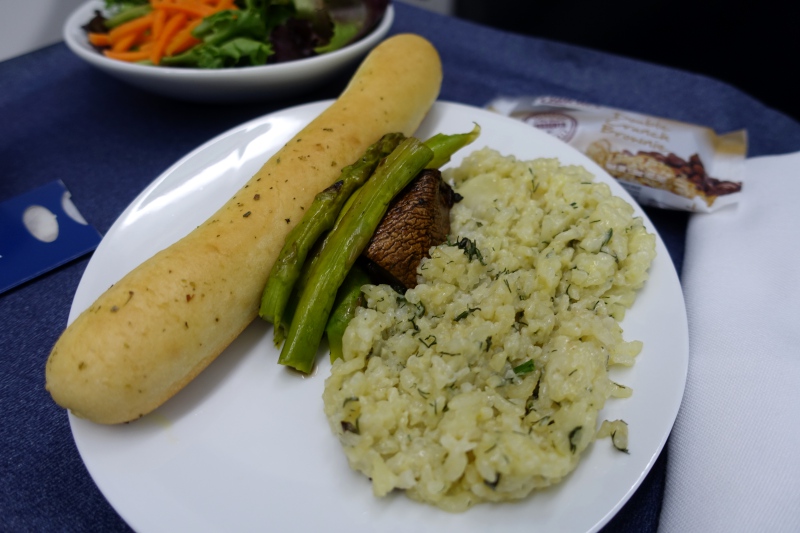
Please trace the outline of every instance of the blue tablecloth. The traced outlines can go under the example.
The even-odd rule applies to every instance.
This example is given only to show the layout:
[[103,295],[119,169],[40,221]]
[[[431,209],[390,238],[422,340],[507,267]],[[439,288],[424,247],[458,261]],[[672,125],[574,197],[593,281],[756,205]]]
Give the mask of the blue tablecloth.
[[[143,188],[184,154],[211,138],[240,123],[263,114],[303,102],[335,97],[345,84],[346,77],[302,98],[247,105],[204,105],[170,101],[140,91],[99,73],[70,53],[62,43],[0,63],[0,202],[59,178],[65,182],[86,219],[103,233]],[[441,52],[445,75],[440,99],[481,106],[497,95],[558,95],[710,126],[720,132],[747,128],[751,156],[800,151],[800,124],[727,85],[705,77],[562,44],[501,32],[397,3],[397,18],[392,32],[415,32],[429,38]],[[87,473],[73,441],[66,413],[53,403],[44,388],[44,365],[51,347],[65,326],[72,297],[89,258],[83,257],[0,296],[0,531],[124,531],[129,529],[102,496]],[[668,457],[665,451],[633,497],[606,527],[606,531],[656,531]],[[682,263],[687,213],[647,210],[670,250],[679,272]]]

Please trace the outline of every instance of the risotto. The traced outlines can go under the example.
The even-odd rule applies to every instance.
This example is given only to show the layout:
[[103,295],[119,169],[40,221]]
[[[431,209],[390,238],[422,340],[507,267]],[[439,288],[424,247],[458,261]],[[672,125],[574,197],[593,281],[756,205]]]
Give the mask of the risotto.
[[598,414],[609,397],[628,397],[632,390],[609,379],[608,367],[633,364],[642,342],[625,340],[619,323],[647,278],[656,243],[628,204],[580,166],[562,166],[555,158],[521,161],[484,148],[469,155],[460,167],[446,172],[445,177],[464,198],[451,211],[451,236],[446,244],[434,247],[418,269],[418,286],[401,294],[384,285],[365,286],[366,306],[359,309],[344,336],[344,357],[334,363],[324,391],[325,412],[333,431],[339,438],[351,467],[370,477],[377,497],[401,488],[409,497],[452,511],[462,511],[479,502],[515,500],[560,481],[576,467],[582,453],[599,436],[612,436],[615,447],[626,449],[627,427],[620,420],[599,426]]

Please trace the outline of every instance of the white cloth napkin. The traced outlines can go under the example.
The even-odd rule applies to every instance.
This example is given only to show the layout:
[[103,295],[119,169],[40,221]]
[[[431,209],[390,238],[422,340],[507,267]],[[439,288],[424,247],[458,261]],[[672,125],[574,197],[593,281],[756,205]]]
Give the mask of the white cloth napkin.
[[746,161],[746,179],[740,204],[709,214],[694,214],[689,222],[682,282],[686,301],[690,336],[690,363],[684,400],[670,439],[665,495],[659,533],[688,532],[800,532],[800,152],[788,155],[755,158]]

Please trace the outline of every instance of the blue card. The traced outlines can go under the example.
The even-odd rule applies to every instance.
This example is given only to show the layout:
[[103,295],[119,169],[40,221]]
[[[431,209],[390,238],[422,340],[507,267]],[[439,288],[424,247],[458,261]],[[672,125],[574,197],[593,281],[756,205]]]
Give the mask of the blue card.
[[94,250],[101,240],[101,234],[85,221],[71,200],[71,196],[64,183],[59,180],[0,203],[0,293]]

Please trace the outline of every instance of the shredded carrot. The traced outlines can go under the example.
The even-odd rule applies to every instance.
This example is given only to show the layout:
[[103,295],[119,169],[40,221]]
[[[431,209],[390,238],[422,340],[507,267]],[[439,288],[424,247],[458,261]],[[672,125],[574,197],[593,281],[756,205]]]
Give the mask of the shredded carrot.
[[230,9],[238,9],[233,0],[149,0],[152,10],[147,14],[117,26],[106,34],[88,33],[89,42],[95,46],[104,49],[103,53],[107,57],[124,61],[134,61],[149,60],[154,64],[159,64],[163,56],[170,56],[182,53],[201,43],[192,33],[205,17],[220,11]]
[[88,35],[88,39],[91,44],[97,47],[106,47],[111,46],[111,42],[107,33],[94,33],[90,32]]
[[134,43],[141,34],[132,32],[125,35],[121,37],[110,47],[113,52],[125,52],[130,50]]
[[154,11],[154,16],[151,33],[153,39],[158,39],[162,32],[166,23],[167,17],[167,13],[164,9],[159,9]]
[[215,12],[215,9],[186,2],[178,4],[173,4],[162,1],[153,1],[151,5],[153,6],[154,10],[164,10],[170,13],[182,13],[189,15],[203,17],[209,16]]
[[168,19],[161,34],[157,39],[154,47],[150,53],[150,58],[153,64],[158,65],[160,62],[168,43],[178,32],[185,23],[187,18],[186,13],[176,13]]
[[167,45],[164,51],[164,55],[169,56],[175,55],[186,51],[202,41],[192,35],[192,31],[202,22],[202,19],[195,19],[187,24],[184,28],[177,32]]
[[112,44],[114,43],[122,37],[130,33],[137,33],[142,32],[150,28],[153,22],[154,14],[149,12],[148,14],[120,25],[111,30],[108,35]]

